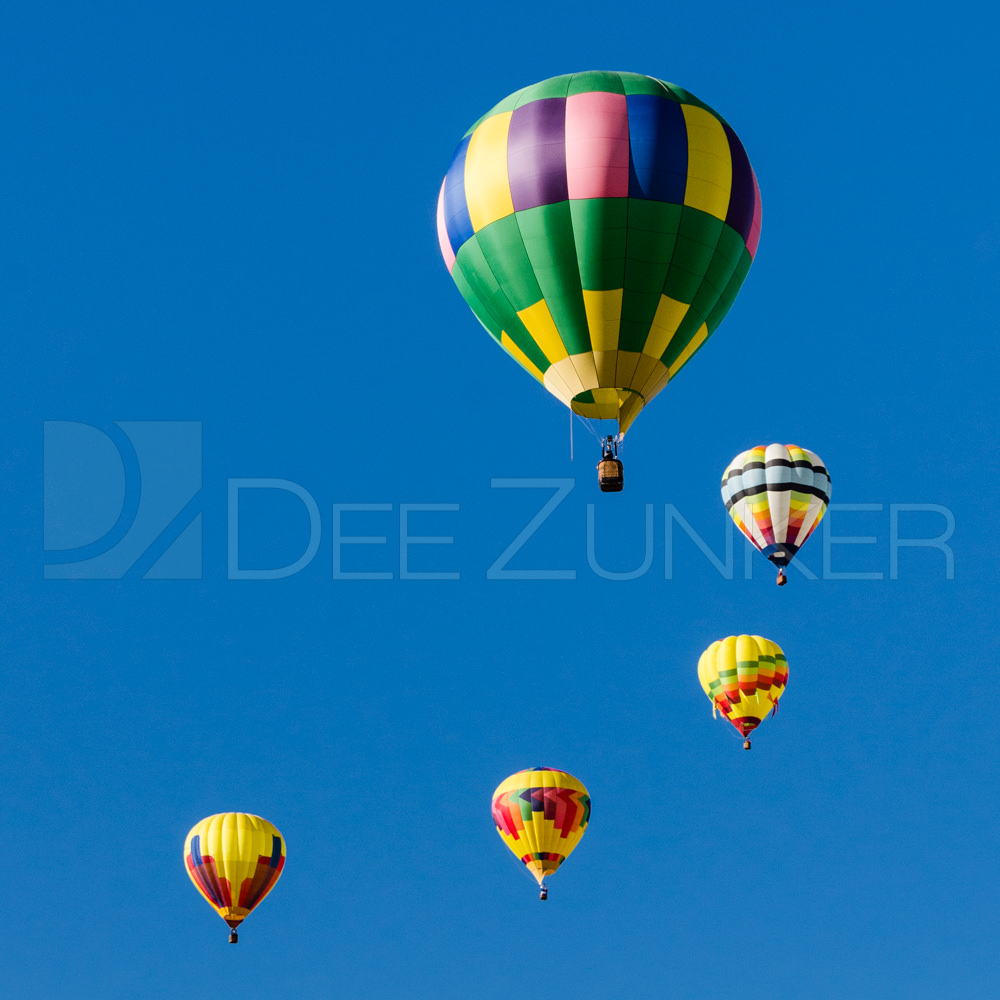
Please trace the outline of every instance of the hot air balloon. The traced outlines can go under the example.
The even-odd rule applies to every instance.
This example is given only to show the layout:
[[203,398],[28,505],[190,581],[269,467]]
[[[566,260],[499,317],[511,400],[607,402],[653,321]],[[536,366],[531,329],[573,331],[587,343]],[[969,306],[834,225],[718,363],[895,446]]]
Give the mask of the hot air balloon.
[[238,943],[236,928],[272,889],[282,873],[285,860],[285,843],[279,831],[268,821],[258,816],[242,813],[223,813],[207,817],[195,825],[187,836],[184,848],[185,868],[195,887],[231,928],[230,943]]
[[767,446],[757,446],[738,455],[723,474],[721,493],[728,512],[740,530],[778,569],[777,585],[782,587],[787,579],[783,571],[820,521],[827,508],[831,492],[830,477],[820,458],[814,453],[793,445],[772,444]]
[[591,811],[591,801],[586,788],[579,780],[567,772],[545,767],[539,767],[518,772],[504,780],[493,793],[492,812],[497,831],[507,846],[536,879],[540,889],[540,899],[546,900],[548,891],[544,879],[557,870],[580,841],[588,825]]
[[[575,413],[585,418],[617,421],[618,435],[605,437],[600,482],[606,491],[621,490],[622,470],[603,461],[617,458],[617,444],[640,412],[701,347],[730,310],[758,246],[762,206],[756,179],[742,144],[724,118],[685,90],[650,77],[632,73],[586,72],[558,76],[509,95],[472,126],[458,146],[438,194],[437,225],[440,247],[449,271],[476,317],[507,353]],[[488,376],[468,373],[473,390],[504,393]]]
[[760,636],[740,635],[714,641],[699,658],[698,673],[700,684],[713,705],[713,718],[719,710],[744,738],[744,749],[752,749],[749,735],[769,713],[776,714],[779,700],[787,684],[788,667],[785,655],[777,644]]

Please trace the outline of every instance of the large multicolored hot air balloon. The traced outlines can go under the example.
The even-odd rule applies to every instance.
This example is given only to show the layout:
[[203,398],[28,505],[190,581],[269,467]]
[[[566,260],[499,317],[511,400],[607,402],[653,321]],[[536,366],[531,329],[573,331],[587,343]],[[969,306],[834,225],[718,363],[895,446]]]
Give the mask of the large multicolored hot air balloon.
[[777,644],[760,636],[740,635],[714,641],[699,658],[698,673],[700,684],[713,705],[713,718],[718,710],[744,737],[744,749],[751,749],[749,735],[769,713],[775,713],[788,680],[788,667],[785,655]]
[[567,772],[544,767],[522,770],[506,779],[495,790],[492,800],[492,814],[498,832],[506,845],[527,868],[539,884],[541,900],[547,899],[547,888],[544,879],[556,871],[578,844],[588,826],[591,810],[590,796],[582,782]]
[[241,813],[224,813],[207,817],[195,825],[187,836],[184,848],[185,868],[195,887],[231,928],[229,941],[235,944],[238,940],[236,928],[272,889],[282,873],[285,860],[285,843],[279,831],[268,821],[257,816]]
[[[511,94],[472,126],[458,146],[439,193],[437,223],[441,251],[453,279],[480,322],[508,354],[573,411],[585,417],[615,420],[622,435],[642,409],[702,346],[730,309],[758,247],[762,205],[754,172],[736,132],[713,110],[682,88],[640,74],[587,71],[556,77]],[[469,379],[495,393],[498,387],[473,376]]]
[[821,520],[827,508],[831,492],[830,476],[818,455],[795,445],[772,444],[767,446],[757,446],[738,455],[723,474],[721,493],[727,510],[738,527],[754,546],[779,568],[777,582],[780,587],[787,581],[783,571]]

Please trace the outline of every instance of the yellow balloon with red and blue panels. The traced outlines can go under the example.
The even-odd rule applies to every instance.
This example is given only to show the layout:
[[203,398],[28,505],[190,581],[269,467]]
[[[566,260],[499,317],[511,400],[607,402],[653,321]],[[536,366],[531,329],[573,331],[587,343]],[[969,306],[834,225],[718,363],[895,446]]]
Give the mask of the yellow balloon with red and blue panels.
[[235,930],[245,918],[272,890],[284,868],[286,850],[284,838],[272,823],[256,815],[231,812],[213,815],[201,820],[188,833],[184,847],[185,868],[195,887],[212,908]]

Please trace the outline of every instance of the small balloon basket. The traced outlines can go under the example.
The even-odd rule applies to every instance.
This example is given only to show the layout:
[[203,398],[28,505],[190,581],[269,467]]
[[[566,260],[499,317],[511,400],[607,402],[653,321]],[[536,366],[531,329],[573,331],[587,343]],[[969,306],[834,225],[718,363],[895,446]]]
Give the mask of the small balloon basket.
[[617,456],[617,444],[609,434],[603,445],[603,453],[602,458],[597,467],[600,491],[605,492],[621,492],[624,484],[623,465]]

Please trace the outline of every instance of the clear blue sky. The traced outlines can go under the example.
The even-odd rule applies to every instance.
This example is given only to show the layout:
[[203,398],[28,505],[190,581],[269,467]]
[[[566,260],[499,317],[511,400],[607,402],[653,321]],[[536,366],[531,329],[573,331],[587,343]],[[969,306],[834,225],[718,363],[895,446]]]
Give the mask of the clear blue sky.
[[[990,683],[996,671],[997,277],[996,13],[987,4],[22,4],[7,13],[0,45],[3,96],[0,803],[8,864],[0,893],[6,998],[214,998],[220,990],[286,997],[494,999],[586,994],[606,998],[909,999],[995,996],[999,990],[997,899],[998,750]],[[626,493],[597,492],[594,443],[580,427],[569,459],[567,411],[504,356],[475,322],[440,261],[433,221],[436,195],[456,141],[496,100],[536,80],[581,69],[635,70],[679,83],[729,119],[750,154],[764,198],[761,246],[735,308],[691,366],[642,414],[626,441]],[[717,482],[738,451],[759,443],[795,442],[823,456],[835,482],[827,577],[775,590],[772,569],[756,555],[746,580],[741,542],[730,580],[674,528],[672,579],[665,569],[664,505],[670,504],[722,556],[727,523]],[[208,813],[256,812],[284,832],[289,858],[279,885],[244,926],[238,948],[183,874],[181,850],[189,826]],[[489,815],[490,794],[509,773],[535,764],[569,769],[590,787],[593,821],[539,903]],[[285,579],[230,579],[227,568],[227,481],[275,478],[299,485],[317,503],[321,536],[315,558]],[[780,715],[760,728],[751,753],[714,720],[695,676],[699,652],[732,633],[755,631],[781,643],[790,663]],[[90,575],[120,579],[56,579],[58,550],[92,541],[135,501],[153,533],[184,507],[190,525],[149,578],[89,562]],[[289,491],[244,491],[239,509],[241,568],[292,564],[307,549],[310,519]],[[488,569],[553,491],[490,488],[495,477],[575,480],[575,487],[508,568],[576,570],[575,580],[487,580]],[[954,579],[934,547],[900,549],[890,580],[891,504],[935,504],[954,517]],[[650,571],[631,581],[603,579],[588,563],[587,504],[594,504],[596,559],[623,573],[642,562],[646,504],[655,512]],[[334,504],[384,504],[340,515],[342,535],[386,537],[385,545],[343,545],[341,570],[393,574],[393,580],[334,580]],[[452,505],[408,514],[409,534],[454,539],[409,547],[408,570],[461,575],[451,580],[400,579],[400,505]],[[935,537],[947,524],[942,512],[900,512],[898,535]],[[100,431],[134,444],[143,484]],[[807,544],[803,563],[822,577],[823,535]],[[883,579],[835,579],[833,573],[883,574]]]

